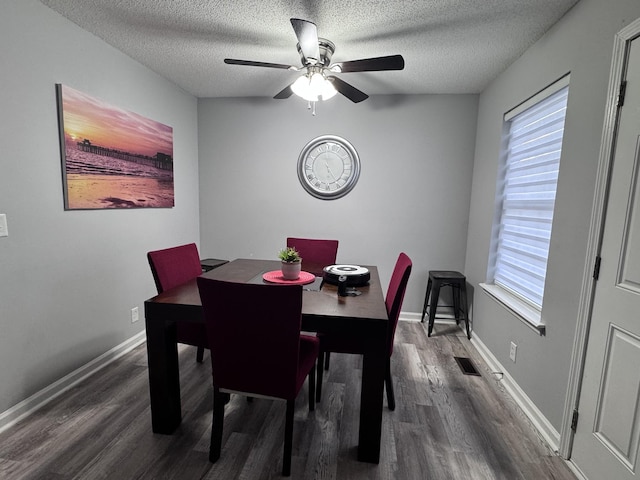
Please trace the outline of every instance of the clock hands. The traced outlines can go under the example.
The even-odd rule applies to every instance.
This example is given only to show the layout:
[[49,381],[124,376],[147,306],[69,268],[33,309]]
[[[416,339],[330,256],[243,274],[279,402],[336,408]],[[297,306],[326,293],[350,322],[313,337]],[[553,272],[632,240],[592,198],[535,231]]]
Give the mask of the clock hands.
[[327,170],[333,179],[336,183],[338,180],[333,173],[328,164],[326,160],[324,162],[327,169]]

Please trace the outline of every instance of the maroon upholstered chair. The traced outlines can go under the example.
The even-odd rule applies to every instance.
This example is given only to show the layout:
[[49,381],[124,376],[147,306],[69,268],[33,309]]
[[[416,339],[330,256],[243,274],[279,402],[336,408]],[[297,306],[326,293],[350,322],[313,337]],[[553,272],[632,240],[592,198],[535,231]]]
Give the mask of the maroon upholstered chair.
[[214,391],[212,428],[209,460],[214,463],[220,458],[224,418],[224,407],[229,393],[238,393],[251,397],[264,397],[286,400],[286,414],[283,465],[283,475],[289,476],[291,469],[293,422],[295,400],[306,378],[309,377],[309,409],[313,410],[315,406],[315,365],[319,350],[319,342],[316,336],[301,335],[302,286],[236,283],[200,277],[197,281],[202,302],[208,338],[211,349],[212,374]]
[[[166,249],[148,252],[147,256],[151,269],[158,293],[163,292],[198,276],[202,273],[198,251],[195,243],[191,243]],[[177,322],[177,342],[197,347],[197,362],[203,362],[204,349],[208,346],[205,328],[203,324],[199,324],[183,322]]]
[[324,267],[336,263],[338,244],[338,240],[313,239],[289,237],[287,240],[287,247],[295,247],[302,258],[302,269],[317,276],[322,276]]
[[[337,240],[316,239],[292,237],[287,237],[287,247],[294,247],[299,252],[302,259],[302,269],[317,276],[323,276],[325,267],[336,263],[337,253],[339,241]],[[330,358],[328,352],[325,358],[325,369],[329,369]]]
[[[385,300],[388,317],[388,335],[387,339],[385,385],[389,410],[395,410],[395,402],[390,367],[390,361],[393,350],[394,337],[406,288],[412,267],[411,259],[404,253],[399,254],[388,288]],[[347,337],[323,333],[318,335],[320,342],[320,351],[318,365],[316,396],[316,401],[320,402],[323,373],[322,364],[324,355],[330,352],[357,354],[362,354],[364,350],[358,337]]]

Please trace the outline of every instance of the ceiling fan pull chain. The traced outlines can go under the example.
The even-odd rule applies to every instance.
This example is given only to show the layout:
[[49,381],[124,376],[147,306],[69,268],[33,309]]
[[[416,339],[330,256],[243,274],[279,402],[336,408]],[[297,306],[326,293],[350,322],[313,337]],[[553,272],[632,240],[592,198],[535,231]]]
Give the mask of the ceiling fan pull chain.
[[316,102],[314,101],[309,100],[308,103],[308,110],[311,110],[312,115],[315,116],[316,114]]

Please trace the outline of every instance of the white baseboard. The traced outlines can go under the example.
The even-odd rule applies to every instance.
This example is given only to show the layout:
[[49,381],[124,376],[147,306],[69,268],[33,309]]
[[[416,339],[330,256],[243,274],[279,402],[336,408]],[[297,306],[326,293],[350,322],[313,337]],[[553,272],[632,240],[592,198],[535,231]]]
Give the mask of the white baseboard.
[[558,452],[560,437],[559,433],[509,374],[492,353],[476,335],[472,335],[471,342],[482,357],[491,371],[501,372],[502,376],[501,382],[505,389],[527,416],[540,435],[555,452]]
[[416,322],[414,321],[420,322],[421,320],[421,314],[419,313],[407,312],[400,311],[399,321],[409,321]]
[[0,413],[0,432],[2,432],[54,399],[83,380],[109,364],[132,350],[146,340],[146,332],[142,331],[134,336],[50,385],[32,395],[4,412]]

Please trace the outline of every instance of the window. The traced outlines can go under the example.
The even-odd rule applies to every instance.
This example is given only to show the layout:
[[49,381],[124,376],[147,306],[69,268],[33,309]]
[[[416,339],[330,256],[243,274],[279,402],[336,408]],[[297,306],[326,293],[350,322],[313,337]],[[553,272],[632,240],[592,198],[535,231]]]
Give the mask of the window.
[[505,137],[502,168],[499,174],[496,204],[497,209],[488,279],[494,286],[511,297],[510,307],[519,314],[517,304],[523,305],[522,309],[533,313],[524,319],[537,326],[540,322],[557,183],[568,95],[568,75],[517,107],[505,114]]

